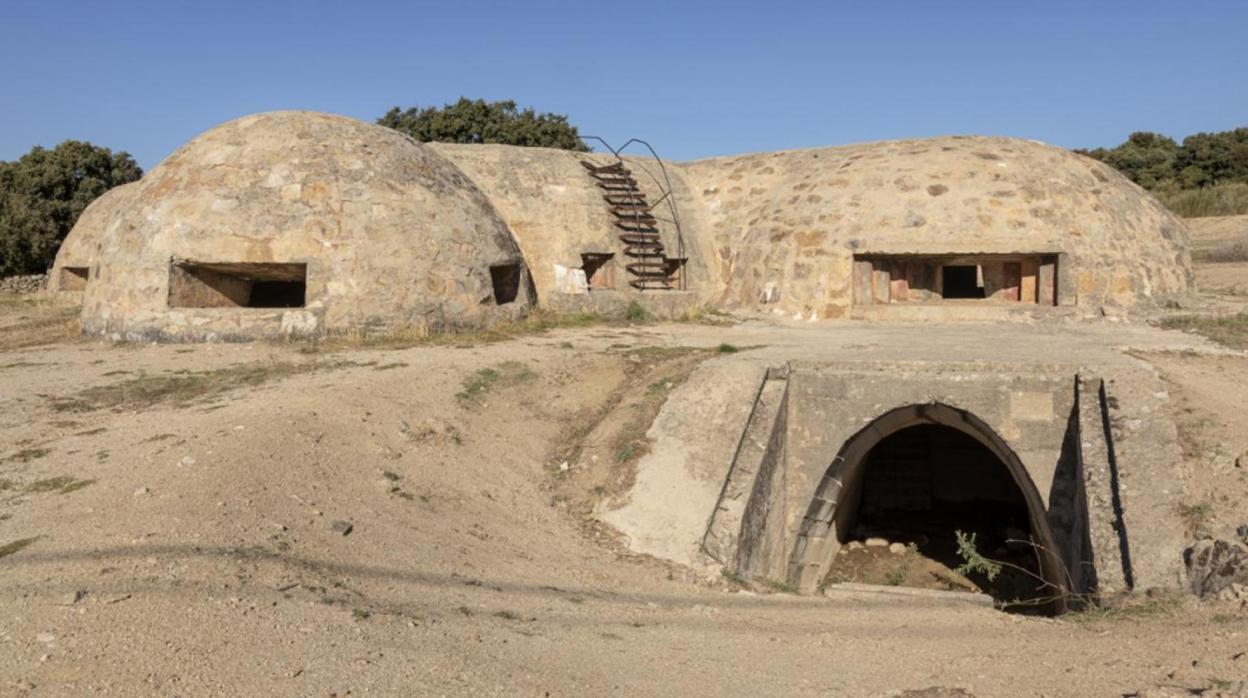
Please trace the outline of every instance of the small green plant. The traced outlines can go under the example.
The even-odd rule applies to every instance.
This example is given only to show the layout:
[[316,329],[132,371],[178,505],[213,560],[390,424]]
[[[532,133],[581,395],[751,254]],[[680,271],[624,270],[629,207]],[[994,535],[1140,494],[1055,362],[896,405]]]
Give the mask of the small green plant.
[[748,581],[743,575],[735,571],[731,571],[727,569],[723,569],[721,572],[721,576],[728,582],[741,586],[747,585]]
[[615,461],[619,464],[624,464],[631,460],[638,451],[638,445],[635,443],[627,443],[617,448],[615,452]]
[[485,394],[497,387],[516,385],[533,379],[537,375],[526,365],[517,361],[506,361],[495,367],[481,369],[471,375],[462,383],[460,392],[455,395],[462,404],[469,405],[479,404]]
[[371,617],[371,613],[369,611],[361,609],[352,609],[352,618],[357,621],[361,621],[366,620]]
[[722,343],[717,347],[716,352],[723,354],[729,354],[736,353],[740,351],[740,349],[734,345],[727,343]]
[[955,533],[957,545],[957,554],[964,560],[963,564],[956,568],[957,572],[964,575],[974,572],[982,573],[990,582],[995,580],[1002,570],[1002,565],[985,557],[976,548],[976,533],[965,534],[958,529]]
[[905,582],[909,575],[910,569],[914,560],[918,554],[917,544],[911,543],[906,546],[906,550],[897,567],[887,575],[885,580],[888,585],[893,586],[900,586]]
[[522,619],[518,614],[508,610],[500,610],[493,614],[495,617],[511,621],[517,621]]
[[647,386],[647,392],[652,394],[666,391],[669,387],[673,385],[666,377]]
[[1212,504],[1208,502],[1203,502],[1195,504],[1178,503],[1176,506],[1179,514],[1186,524],[1189,531],[1194,531],[1209,520],[1211,518],[1213,509]]
[[401,480],[401,478],[398,474],[388,470],[384,470],[382,474],[385,479],[391,482],[397,482]]
[[628,321],[634,323],[646,322],[652,319],[651,313],[640,303],[634,300],[627,307],[625,316]]

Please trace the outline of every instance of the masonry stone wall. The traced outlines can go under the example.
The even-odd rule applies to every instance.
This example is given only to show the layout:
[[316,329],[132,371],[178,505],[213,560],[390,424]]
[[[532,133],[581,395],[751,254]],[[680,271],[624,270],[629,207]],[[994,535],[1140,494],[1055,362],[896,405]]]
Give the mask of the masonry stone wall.
[[18,275],[0,278],[0,293],[23,294],[38,293],[46,288],[49,276],[45,274],[36,274],[34,275]]
[[853,303],[851,284],[854,254],[1063,254],[1067,282],[1063,302],[1095,309],[1102,305],[1130,306],[1149,301],[1158,302],[1190,292],[1193,282],[1186,227],[1153,197],[1107,166],[1069,151],[1022,139],[957,136],[717,158],[681,164],[678,170],[700,200],[714,257],[709,261],[720,283],[720,300],[725,306],[775,310],[791,316],[810,319],[844,317]]
[[85,279],[74,279],[75,275],[83,269],[89,269],[96,264],[98,247],[108,228],[127,224],[127,211],[132,196],[139,186],[136,181],[112,188],[96,199],[83,211],[59,248],[52,268],[49,273],[48,291],[57,294],[82,294],[85,290]]
[[[84,331],[116,337],[203,339],[316,333],[407,325],[450,328],[484,325],[517,315],[538,302],[559,312],[616,312],[633,301],[667,293],[632,289],[616,221],[582,162],[610,163],[613,155],[491,145],[419,144],[392,130],[348,118],[308,112],[273,112],[232,121],[195,138],[136,183],[115,189],[87,209],[59,254],[50,285],[55,292],[76,292],[80,282],[60,270],[92,268],[84,299]],[[1190,292],[1193,282],[1185,227],[1154,198],[1103,164],[1061,149],[1012,138],[943,137],[668,163],[665,172],[649,157],[624,158],[661,221],[658,226],[667,255],[686,259],[681,295],[654,305],[666,314],[706,304],[817,319],[849,316],[854,303],[855,255],[1019,255],[1058,260],[1056,287],[1059,304],[1087,309],[1157,304]],[[306,308],[283,311],[229,308],[191,312],[168,305],[169,266],[174,258],[211,263],[304,263],[308,270]],[[523,297],[504,308],[492,300],[490,266],[524,264]],[[610,256],[609,270],[590,285],[584,255]],[[970,306],[936,305],[944,313],[972,312]]]
[[[520,315],[531,300],[527,280],[513,303],[499,304],[494,295],[491,266],[524,263],[521,251],[488,199],[450,161],[393,130],[342,117],[302,112],[276,112],[243,118],[212,129],[181,148],[138,182],[115,221],[107,227],[99,243],[97,269],[84,295],[83,330],[116,338],[219,339],[308,334],[399,326],[450,328],[477,326]],[[306,306],[299,308],[170,308],[169,285],[175,260],[219,264],[306,264]]]

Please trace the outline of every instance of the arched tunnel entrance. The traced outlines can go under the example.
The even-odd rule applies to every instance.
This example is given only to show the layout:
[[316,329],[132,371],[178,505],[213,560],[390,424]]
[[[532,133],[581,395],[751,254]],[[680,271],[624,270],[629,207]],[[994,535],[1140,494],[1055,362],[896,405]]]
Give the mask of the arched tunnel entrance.
[[[1016,453],[989,427],[969,412],[936,403],[899,408],[883,415],[848,440],[821,483],[799,534],[790,573],[802,587],[848,581],[942,589],[982,591],[1013,610],[1053,611],[1052,599],[1065,587],[1042,500]],[[987,559],[986,564],[965,567],[973,535],[973,550]]]

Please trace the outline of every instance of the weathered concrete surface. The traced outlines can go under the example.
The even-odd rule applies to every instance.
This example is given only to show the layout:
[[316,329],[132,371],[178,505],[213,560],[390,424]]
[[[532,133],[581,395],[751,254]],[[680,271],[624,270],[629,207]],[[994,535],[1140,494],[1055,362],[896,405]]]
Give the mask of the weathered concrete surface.
[[[922,342],[913,342],[915,328],[841,323],[834,332],[818,326],[795,326],[768,335],[741,328],[738,340],[764,342],[769,337],[778,343],[715,361],[713,370],[698,372],[665,405],[664,412],[689,413],[729,399],[738,401],[732,423],[660,420],[650,434],[656,445],[651,459],[642,461],[625,516],[614,512],[602,517],[627,535],[634,549],[675,560],[720,564],[762,578],[794,580],[783,567],[799,549],[798,541],[822,480],[834,473],[838,452],[852,436],[885,413],[905,405],[947,404],[976,416],[1018,458],[1061,567],[1053,567],[1077,591],[1131,589],[1180,585],[1184,528],[1176,513],[1177,442],[1154,371],[1123,351],[1126,347],[1170,347],[1203,352],[1222,352],[1197,339],[1136,326],[1068,324],[1036,326],[963,325],[925,328]],[[789,357],[784,420],[759,406],[760,394],[778,395],[764,386],[764,374]],[[779,455],[774,491],[733,481],[732,471],[743,464],[757,473],[768,455]],[[744,524],[742,496],[765,492],[768,512],[785,512],[780,521],[752,529]],[[705,528],[702,555],[691,548],[700,520]],[[747,385],[726,389],[730,369]],[[1107,380],[1108,397],[1100,399],[1100,378]],[[739,560],[738,550],[765,551]],[[1034,362],[1040,353],[1055,359],[1049,363]],[[1010,361],[982,360],[990,352]],[[719,459],[698,465],[691,457]],[[787,551],[778,560],[768,550]]]
[[85,280],[77,278],[76,274],[65,272],[66,268],[74,269],[91,268],[95,263],[99,244],[109,227],[123,224],[126,211],[133,194],[138,189],[138,182],[131,182],[109,190],[92,202],[83,212],[60,246],[48,279],[48,290],[52,293],[81,294],[85,289]]
[[[528,259],[540,303],[572,309],[594,301],[595,290],[583,295],[562,293],[556,282],[557,269],[580,269],[583,253],[614,254],[616,294],[628,297],[644,295],[629,286],[625,265],[631,260],[624,256],[615,217],[610,214],[601,190],[581,163],[610,164],[613,156],[545,148],[528,148],[500,145],[433,144],[429,146],[459,167],[486,194],[510,228]],[[668,257],[687,256],[687,289],[700,300],[705,301],[716,289],[705,264],[710,254],[699,245],[705,237],[697,228],[698,219],[689,214],[686,205],[693,197],[675,168],[668,168],[683,234],[678,236],[666,201],[654,208],[660,220],[658,227]],[[662,199],[662,173],[653,159],[626,156],[625,161],[651,205]]]
[[1174,587],[1181,583],[1183,572],[1182,558],[1173,551],[1182,549],[1187,537],[1186,527],[1178,512],[1183,487],[1182,478],[1183,460],[1176,427],[1168,413],[1169,396],[1155,369],[1140,360],[1129,369],[1105,372],[1105,405],[1118,481],[1117,488],[1121,501],[1122,521],[1126,534],[1133,588]]
[[680,165],[678,169],[703,202],[715,256],[712,264],[719,279],[722,302],[731,307],[772,307],[792,317],[842,318],[851,307],[851,266],[854,253],[1066,253],[1067,289],[1077,306],[1126,305],[1188,293],[1193,280],[1185,226],[1153,197],[1105,165],[1062,149],[1022,139],[955,136],[709,159]]
[[738,540],[744,527],[766,524],[771,510],[760,513],[758,522],[747,522],[747,513],[750,503],[769,499],[773,472],[782,458],[784,419],[787,413],[788,366],[768,368],[756,397],[748,420],[744,428],[729,471],[706,532],[702,547],[703,551],[720,563],[734,565],[738,551]]
[[605,512],[599,517],[625,534],[632,549],[686,564],[703,564],[700,548],[712,510],[718,500],[741,433],[749,417],[754,398],[767,367],[752,363],[719,359],[701,365],[682,386],[672,392],[646,436],[652,441],[651,451],[638,462],[635,483],[624,506]]
[[[83,331],[118,338],[206,339],[319,333],[401,325],[435,328],[479,325],[519,314],[529,299],[527,282],[514,303],[499,306],[493,300],[490,266],[524,261],[509,231],[484,195],[450,161],[393,130],[344,117],[306,112],[275,112],[241,118],[210,130],[179,149],[135,185],[124,208],[104,232],[93,280],[84,296]],[[174,259],[208,263],[307,263],[307,307],[294,309],[216,308],[169,308],[170,265]]]

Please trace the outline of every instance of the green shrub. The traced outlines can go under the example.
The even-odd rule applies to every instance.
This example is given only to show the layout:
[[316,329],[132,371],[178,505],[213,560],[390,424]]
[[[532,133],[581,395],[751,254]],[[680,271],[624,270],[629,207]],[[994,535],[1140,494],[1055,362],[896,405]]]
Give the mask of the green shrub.
[[112,187],[137,180],[143,173],[129,154],[110,150],[85,142],[68,140],[50,150],[37,146],[14,162],[0,162],[0,276],[43,272],[50,266],[60,245],[83,211],[91,202]]
[[652,319],[650,312],[640,303],[634,300],[630,302],[626,310],[625,317],[630,322],[645,322]]

